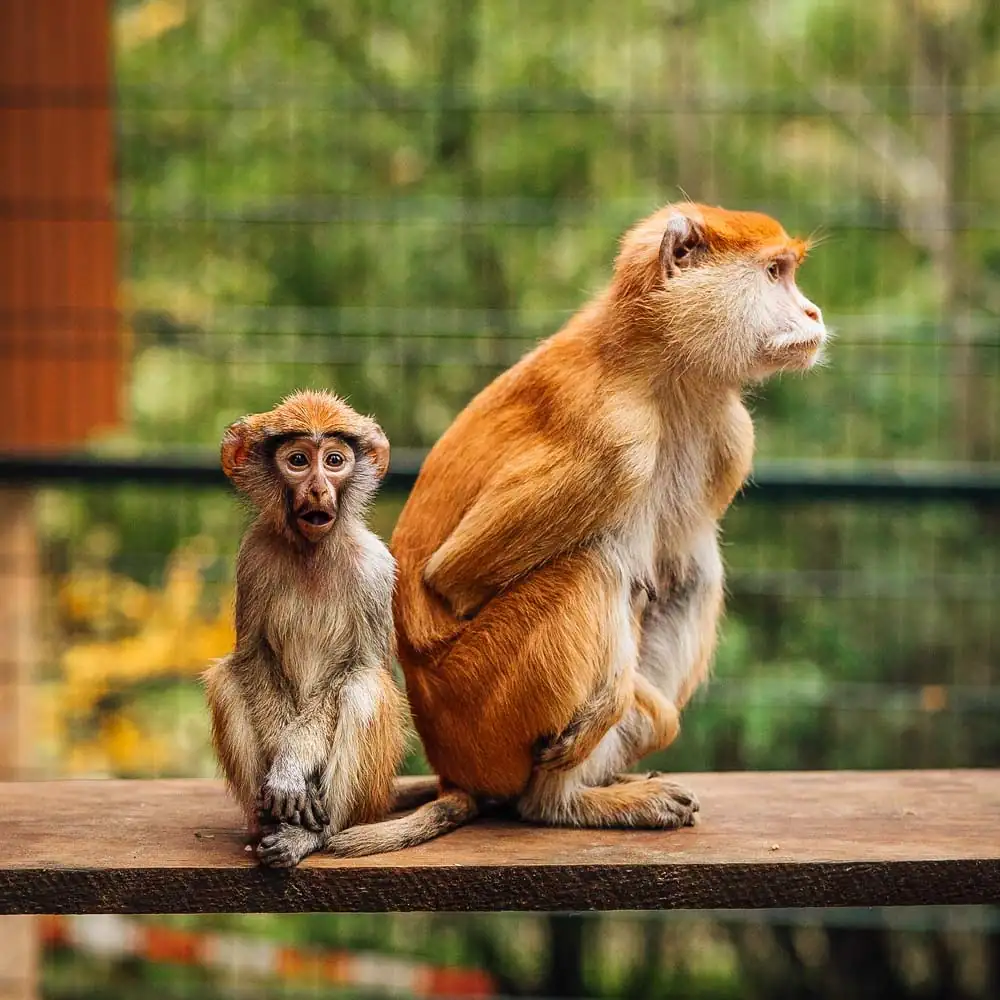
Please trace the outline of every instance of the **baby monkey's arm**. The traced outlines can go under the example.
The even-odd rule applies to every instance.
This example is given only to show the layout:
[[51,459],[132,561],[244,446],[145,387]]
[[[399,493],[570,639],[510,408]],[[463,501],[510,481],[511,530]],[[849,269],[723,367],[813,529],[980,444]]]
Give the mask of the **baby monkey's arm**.
[[301,714],[289,721],[279,734],[275,756],[259,792],[258,807],[263,821],[282,821],[319,831],[329,824],[330,818],[324,802],[323,782],[337,723],[338,711],[336,693],[328,690],[310,700]]

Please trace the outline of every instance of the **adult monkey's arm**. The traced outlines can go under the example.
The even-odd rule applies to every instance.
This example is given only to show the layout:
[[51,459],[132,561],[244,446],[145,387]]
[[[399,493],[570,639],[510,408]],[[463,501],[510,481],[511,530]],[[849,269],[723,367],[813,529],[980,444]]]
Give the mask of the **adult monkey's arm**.
[[520,455],[489,482],[448,537],[429,559],[423,575],[425,583],[447,601],[456,615],[468,618],[488,599],[526,573],[558,555],[579,546],[618,522],[634,491],[640,485],[638,476],[626,477],[608,452],[583,455],[565,448],[538,445]]

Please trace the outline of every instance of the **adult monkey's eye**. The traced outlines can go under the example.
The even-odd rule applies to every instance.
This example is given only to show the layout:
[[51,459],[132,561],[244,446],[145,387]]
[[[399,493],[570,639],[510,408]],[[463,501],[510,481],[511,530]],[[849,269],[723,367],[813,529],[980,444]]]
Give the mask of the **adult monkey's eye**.
[[287,461],[289,465],[295,468],[303,468],[309,465],[307,456],[301,452],[295,452],[288,456]]
[[777,282],[781,275],[781,268],[779,262],[773,260],[767,267],[766,271],[769,279],[772,283]]
[[325,457],[326,464],[332,468],[338,468],[343,465],[345,460],[343,455],[338,452],[331,452]]

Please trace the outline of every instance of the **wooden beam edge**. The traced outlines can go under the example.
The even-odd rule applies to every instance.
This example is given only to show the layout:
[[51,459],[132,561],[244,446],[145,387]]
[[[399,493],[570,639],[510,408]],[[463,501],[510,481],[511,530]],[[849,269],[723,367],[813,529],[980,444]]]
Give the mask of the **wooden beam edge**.
[[136,869],[26,868],[0,871],[0,914],[310,912],[395,912],[592,911],[675,909],[736,909],[1000,904],[1000,858],[919,861],[855,862],[696,863],[627,865],[468,865],[426,868],[346,867],[299,868],[286,873],[257,867],[152,868]]

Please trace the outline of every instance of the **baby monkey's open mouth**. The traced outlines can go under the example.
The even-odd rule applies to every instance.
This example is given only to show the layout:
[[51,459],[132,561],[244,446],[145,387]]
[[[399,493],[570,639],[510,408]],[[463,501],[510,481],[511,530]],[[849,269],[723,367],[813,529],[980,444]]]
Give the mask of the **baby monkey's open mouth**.
[[321,527],[327,525],[332,522],[333,517],[330,513],[320,510],[309,510],[298,515],[300,520],[317,527]]

